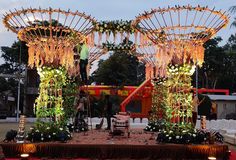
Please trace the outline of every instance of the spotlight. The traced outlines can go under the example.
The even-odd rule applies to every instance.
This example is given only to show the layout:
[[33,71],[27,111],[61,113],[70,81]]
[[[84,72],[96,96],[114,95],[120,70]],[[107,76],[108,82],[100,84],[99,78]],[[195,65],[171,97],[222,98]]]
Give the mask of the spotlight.
[[231,150],[229,150],[227,151],[228,157],[229,159],[231,155]]
[[211,156],[207,158],[209,159],[207,160],[216,160],[216,157]]
[[23,153],[19,156],[24,159],[29,157],[29,154],[27,153]]

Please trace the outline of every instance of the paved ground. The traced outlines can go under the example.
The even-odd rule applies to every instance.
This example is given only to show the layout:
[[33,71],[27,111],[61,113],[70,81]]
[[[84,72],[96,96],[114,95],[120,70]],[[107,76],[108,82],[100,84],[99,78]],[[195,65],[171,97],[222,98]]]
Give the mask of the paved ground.
[[[18,123],[8,122],[0,122],[0,141],[4,140],[5,136],[7,132],[8,131],[12,129],[14,130],[18,130],[18,125],[19,125]],[[32,124],[34,123],[27,123],[26,126],[26,131],[29,131],[29,128],[34,125]]]

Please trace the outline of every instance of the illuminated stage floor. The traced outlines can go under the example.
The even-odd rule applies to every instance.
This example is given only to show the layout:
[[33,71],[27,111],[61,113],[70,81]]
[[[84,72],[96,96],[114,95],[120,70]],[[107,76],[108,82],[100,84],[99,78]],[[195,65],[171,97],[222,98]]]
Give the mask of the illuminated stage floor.
[[43,143],[30,143],[26,144],[6,143],[1,143],[4,153],[7,158],[11,158],[18,157],[22,153],[29,153],[33,157],[43,157],[61,159],[66,158],[70,158],[74,159],[78,158],[101,159],[167,159],[206,159],[210,156],[214,156],[218,159],[227,159],[228,153],[228,145],[192,145],[170,144],[157,144],[152,134],[143,132],[142,130],[133,130],[131,133],[131,137],[127,139],[127,136],[116,136],[113,138],[110,136],[108,131],[98,131],[94,130],[92,131],[88,131],[86,134],[82,133],[73,133],[73,140],[69,141],[66,143],[51,142]]

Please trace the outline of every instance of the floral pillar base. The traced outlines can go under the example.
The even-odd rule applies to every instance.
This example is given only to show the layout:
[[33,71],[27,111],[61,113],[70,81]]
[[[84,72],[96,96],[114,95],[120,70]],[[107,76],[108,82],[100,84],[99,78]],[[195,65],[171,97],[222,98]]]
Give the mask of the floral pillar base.
[[194,70],[194,66],[190,64],[185,64],[179,65],[175,64],[177,65],[169,65],[168,68],[168,79],[167,83],[168,87],[168,95],[167,99],[169,104],[166,110],[166,114],[168,118],[168,120],[172,123],[182,124],[183,125],[188,124],[192,122],[192,112],[193,108],[192,103],[192,93],[190,92],[192,88],[191,83],[191,75],[193,74]]
[[41,80],[39,88],[39,95],[36,100],[35,104],[36,116],[38,120],[39,121],[43,121],[48,118],[52,121],[59,123],[60,121],[60,117],[64,115],[63,106],[62,88],[66,85],[67,76],[66,78],[66,73],[65,69],[61,67],[57,68],[45,67],[41,67],[43,68],[38,68],[38,72],[40,76],[40,80]]

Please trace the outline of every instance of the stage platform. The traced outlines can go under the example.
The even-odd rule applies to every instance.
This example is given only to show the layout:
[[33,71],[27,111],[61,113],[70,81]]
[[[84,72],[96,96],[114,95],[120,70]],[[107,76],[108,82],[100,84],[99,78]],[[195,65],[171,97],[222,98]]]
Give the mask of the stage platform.
[[209,156],[213,156],[217,158],[217,160],[228,160],[228,146],[219,144],[211,145],[193,145],[171,144],[157,144],[154,138],[153,139],[153,134],[137,130],[131,132],[131,136],[129,139],[125,136],[117,136],[112,139],[107,131],[90,131],[86,134],[82,133],[75,133],[73,138],[74,139],[65,143],[54,142],[36,143],[29,143],[19,144],[11,142],[9,143],[1,143],[0,145],[2,146],[3,152],[6,158],[20,157],[20,154],[25,153],[29,153],[31,157],[55,158],[57,159],[70,158],[74,159],[76,158],[99,159],[148,159],[152,160],[159,159],[170,159],[177,160],[184,159],[207,160]]

